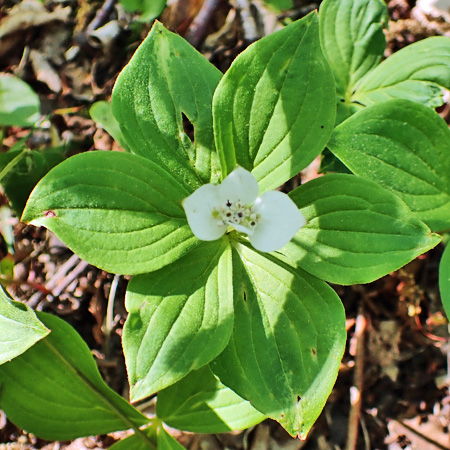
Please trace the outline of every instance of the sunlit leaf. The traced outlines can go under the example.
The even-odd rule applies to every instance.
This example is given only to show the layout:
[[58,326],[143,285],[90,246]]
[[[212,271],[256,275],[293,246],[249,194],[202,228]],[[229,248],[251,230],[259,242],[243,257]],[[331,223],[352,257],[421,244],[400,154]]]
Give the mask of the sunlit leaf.
[[276,420],[292,435],[304,439],[320,413],[330,393],[336,379],[346,340],[345,317],[342,304],[335,292],[324,282],[299,269],[275,259],[269,253],[264,256],[245,246],[238,244],[233,254],[235,322],[232,337],[224,352],[211,363],[211,367],[222,383],[230,388],[264,414]]

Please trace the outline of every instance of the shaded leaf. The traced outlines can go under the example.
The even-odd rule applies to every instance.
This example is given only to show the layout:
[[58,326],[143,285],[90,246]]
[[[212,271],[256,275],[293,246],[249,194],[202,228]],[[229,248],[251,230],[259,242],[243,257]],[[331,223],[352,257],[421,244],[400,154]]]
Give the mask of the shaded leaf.
[[14,424],[42,438],[52,440],[69,440],[82,436],[101,434],[140,426],[148,422],[147,418],[140,413],[106,385],[103,381],[88,347],[74,329],[57,317],[44,313],[37,313],[39,319],[50,329],[51,333],[17,358],[0,366],[0,407]]
[[19,78],[8,75],[0,75],[0,126],[13,126],[28,127],[33,126],[40,117],[40,103],[39,98],[29,85]]
[[212,373],[208,365],[198,370],[192,372],[180,381],[158,393],[157,416],[169,426],[177,429],[199,433],[220,433],[229,431],[246,429],[257,424],[266,418],[263,414],[253,408],[249,402],[240,397],[230,389],[223,385]]
[[292,191],[290,195],[306,218],[308,222],[280,252],[310,273],[329,282],[346,285],[371,282],[401,267],[416,257],[437,245],[442,237],[431,233],[427,226],[413,215],[406,205],[392,193],[372,181],[349,174],[331,174],[313,180]]
[[167,0],[120,0],[120,2],[125,9],[132,12],[137,11],[141,13],[140,21],[146,21],[151,22],[161,14],[166,6]]
[[158,426],[156,423],[152,423],[150,426],[143,429],[141,429],[139,433],[135,433],[131,435],[126,438],[119,441],[109,447],[109,450],[157,450],[157,436]]
[[50,332],[36,317],[35,313],[28,307],[24,304],[12,301],[0,285],[0,364],[7,362],[20,355]]
[[148,449],[153,450],[184,450],[184,447],[170,435],[165,431],[161,423],[156,419],[153,424],[149,427],[142,429],[139,434],[134,434],[123,440],[116,443],[110,447],[110,450],[144,450]]
[[90,116],[96,123],[97,127],[102,128],[107,131],[120,146],[126,151],[130,151],[120,128],[120,124],[119,124],[112,113],[111,104],[105,101],[98,101],[92,105],[89,111]]
[[[156,22],[148,36],[136,52],[130,62],[121,73],[114,88],[112,100],[112,110],[121,127],[123,135],[131,151],[149,159],[177,176],[181,182],[193,190],[203,183],[218,180],[219,162],[214,147],[211,106],[213,93],[221,77],[221,73],[181,37],[166,30],[160,23]],[[184,130],[183,115],[194,128],[193,144]]]
[[5,153],[0,153],[0,182],[12,208],[18,217],[20,217],[26,204],[28,198],[31,192],[41,178],[48,173],[48,171],[65,159],[63,148],[51,148],[40,151],[24,150],[9,151]]

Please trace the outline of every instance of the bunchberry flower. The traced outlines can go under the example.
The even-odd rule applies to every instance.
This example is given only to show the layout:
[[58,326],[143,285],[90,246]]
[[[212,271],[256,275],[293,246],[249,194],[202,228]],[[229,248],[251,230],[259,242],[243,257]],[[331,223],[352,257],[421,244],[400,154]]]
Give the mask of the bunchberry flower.
[[284,193],[277,191],[268,191],[258,197],[258,182],[252,174],[243,168],[238,167],[226,177],[220,185],[207,184],[202,186],[182,202],[191,229],[195,236],[202,240],[209,241],[218,239],[225,234],[228,229],[233,229],[248,236],[251,244],[258,250],[265,252],[275,251],[287,244],[301,227],[307,222],[293,201]]

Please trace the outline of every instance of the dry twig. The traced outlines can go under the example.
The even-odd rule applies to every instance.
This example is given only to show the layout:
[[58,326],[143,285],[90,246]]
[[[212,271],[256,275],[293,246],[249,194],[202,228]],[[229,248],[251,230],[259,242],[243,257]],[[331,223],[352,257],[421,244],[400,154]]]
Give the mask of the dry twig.
[[363,387],[364,359],[364,351],[366,323],[363,302],[361,302],[355,326],[355,331],[350,344],[350,353],[355,357],[354,380],[353,385],[350,389],[350,394],[351,406],[348,426],[346,450],[354,450],[356,449],[361,412],[361,403]]

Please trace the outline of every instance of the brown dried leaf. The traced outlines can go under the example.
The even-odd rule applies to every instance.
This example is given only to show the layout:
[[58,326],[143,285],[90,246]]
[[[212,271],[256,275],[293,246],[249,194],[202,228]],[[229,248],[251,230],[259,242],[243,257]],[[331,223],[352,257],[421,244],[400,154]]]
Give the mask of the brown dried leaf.
[[4,19],[0,25],[0,40],[9,34],[16,32],[22,32],[28,28],[47,24],[54,21],[67,21],[71,12],[71,7],[66,7],[64,8],[59,5],[51,12],[46,11],[42,3],[38,0],[24,0],[11,8],[9,15]]
[[29,54],[30,61],[37,80],[42,82],[47,85],[50,90],[56,93],[61,92],[62,88],[61,80],[58,74],[55,70],[51,65],[44,54],[36,50],[31,50]]
[[430,415],[425,417],[417,417],[401,421],[391,420],[388,425],[389,435],[385,441],[388,445],[389,450],[405,449],[416,450],[440,450],[450,448],[450,440],[448,432],[438,421],[435,416]]
[[378,330],[370,327],[369,332],[368,346],[370,357],[370,362],[378,364],[381,368],[383,373],[389,377],[392,381],[396,381],[399,370],[397,364],[400,355],[399,346],[401,335],[398,322],[394,320],[388,320],[380,322]]

